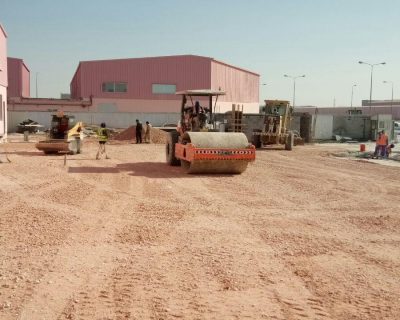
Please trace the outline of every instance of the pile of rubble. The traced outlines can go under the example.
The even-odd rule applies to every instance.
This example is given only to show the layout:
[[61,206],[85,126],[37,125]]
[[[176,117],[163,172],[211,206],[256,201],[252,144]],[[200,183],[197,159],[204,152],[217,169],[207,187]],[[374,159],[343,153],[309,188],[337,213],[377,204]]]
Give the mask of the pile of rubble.
[[[111,136],[111,140],[120,141],[130,141],[128,140],[135,141],[136,139],[136,126],[132,126],[116,134]],[[151,128],[151,143],[158,144],[165,144],[166,142],[168,133],[163,130],[162,130],[155,128]],[[143,141],[144,139],[144,131],[143,133]]]

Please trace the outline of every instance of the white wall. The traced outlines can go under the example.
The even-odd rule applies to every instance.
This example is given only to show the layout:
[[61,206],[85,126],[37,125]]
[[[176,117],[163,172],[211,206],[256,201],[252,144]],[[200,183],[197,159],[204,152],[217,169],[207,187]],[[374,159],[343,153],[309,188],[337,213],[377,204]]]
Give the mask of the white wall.
[[0,106],[0,137],[2,136],[6,136],[7,134],[7,88],[3,86],[0,86],[0,93],[1,97]]
[[312,125],[313,139],[320,140],[328,140],[332,139],[333,131],[333,115],[318,115],[318,114],[312,116]]
[[[148,120],[154,126],[161,126],[165,124],[177,124],[179,119],[179,113],[120,113],[122,112],[114,113],[84,112],[65,112],[65,114],[74,115],[77,121],[81,121],[87,124],[99,125],[102,121],[106,123],[107,127],[112,128],[126,128],[135,124],[135,120],[138,119],[143,123]],[[43,130],[50,127],[51,116],[55,112],[43,111],[8,111],[8,120],[9,124],[8,126],[9,132],[15,132],[19,123],[25,120],[30,119],[35,121],[44,126]]]
[[[259,113],[259,103],[237,103],[237,105],[243,106],[243,111],[246,115],[247,114]],[[222,102],[218,101],[215,106],[215,112],[218,113],[224,113],[228,111],[232,111],[232,102]],[[214,101],[213,103],[213,109],[214,107]]]

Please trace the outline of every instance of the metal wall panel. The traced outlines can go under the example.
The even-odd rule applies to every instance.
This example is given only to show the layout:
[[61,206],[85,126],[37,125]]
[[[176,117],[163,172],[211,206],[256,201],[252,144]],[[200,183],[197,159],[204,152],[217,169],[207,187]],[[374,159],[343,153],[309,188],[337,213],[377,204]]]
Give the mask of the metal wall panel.
[[259,76],[258,74],[241,69],[216,61],[212,61],[211,66],[211,87],[216,90],[220,89],[226,92],[226,96],[220,97],[222,101],[229,101],[233,103],[259,103]]
[[0,25],[0,93],[1,97],[0,102],[0,111],[2,118],[0,121],[0,136],[6,136],[7,132],[7,92],[8,78],[7,55],[7,36],[1,24]]
[[11,97],[17,97],[21,96],[22,81],[21,76],[21,68],[20,59],[12,58],[7,58],[8,70],[8,96]]
[[[211,58],[187,55],[184,56],[174,56],[147,58],[141,58],[95,61],[85,61],[80,63],[79,69],[71,83],[71,91],[73,98],[77,98],[81,97],[86,98],[92,95],[96,98],[137,99],[168,100],[172,100],[176,99],[175,95],[165,94],[152,94],[152,84],[176,84],[176,91],[191,89],[210,88],[211,84]],[[126,82],[128,86],[126,93],[116,93],[102,92],[102,82]]]
[[22,59],[7,57],[8,69],[8,97],[30,97],[30,72],[24,63]]
[[81,67],[82,63],[80,63],[75,73],[71,82],[70,87],[71,98],[78,99],[82,97],[81,90],[81,85],[82,87],[81,80]]
[[21,69],[21,84],[22,88],[21,89],[21,93],[22,97],[30,97],[30,72],[22,60]]
[[7,66],[7,37],[3,28],[0,23],[0,86],[7,87],[8,83]]

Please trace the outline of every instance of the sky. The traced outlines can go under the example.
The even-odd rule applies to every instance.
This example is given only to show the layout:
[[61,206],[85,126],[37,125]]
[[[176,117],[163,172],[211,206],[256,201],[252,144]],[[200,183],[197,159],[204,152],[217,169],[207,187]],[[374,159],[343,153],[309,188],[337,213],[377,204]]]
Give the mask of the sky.
[[372,99],[391,99],[392,85],[382,81],[393,81],[395,99],[400,97],[400,1],[396,0],[203,0],[123,0],[116,1],[91,0],[0,0],[0,22],[8,33],[8,56],[22,58],[31,71],[31,95],[35,97],[35,81],[37,75],[39,96],[58,98],[61,93],[68,93],[71,79],[80,61],[90,60],[190,54],[210,57],[260,74],[260,91],[260,101],[267,99],[293,100],[293,79],[285,78],[284,73],[291,76],[306,75],[296,80],[296,106],[311,105],[322,107],[351,105],[351,90],[355,83],[353,106],[360,106],[363,99],[369,100],[371,66],[358,64],[360,60],[373,64],[383,62],[387,64],[374,66]]

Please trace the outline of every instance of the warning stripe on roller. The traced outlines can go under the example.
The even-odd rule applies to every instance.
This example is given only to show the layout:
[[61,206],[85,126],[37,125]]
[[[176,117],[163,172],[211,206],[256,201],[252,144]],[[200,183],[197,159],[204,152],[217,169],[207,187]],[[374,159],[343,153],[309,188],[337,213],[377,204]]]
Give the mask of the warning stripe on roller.
[[193,159],[202,160],[240,160],[253,161],[255,158],[255,151],[250,149],[241,149],[237,150],[227,149],[197,149],[193,151]]
[[241,155],[254,154],[254,151],[250,150],[237,150],[239,151],[233,150],[196,150],[195,153],[198,154],[204,154],[223,155],[237,155],[237,154]]

